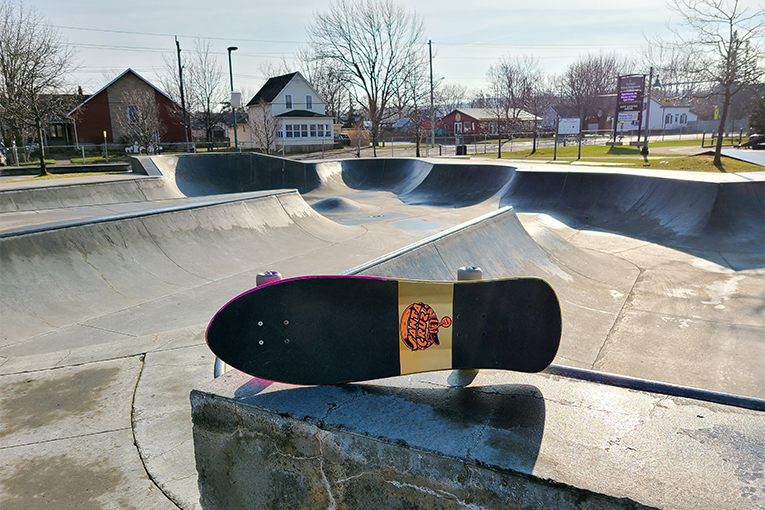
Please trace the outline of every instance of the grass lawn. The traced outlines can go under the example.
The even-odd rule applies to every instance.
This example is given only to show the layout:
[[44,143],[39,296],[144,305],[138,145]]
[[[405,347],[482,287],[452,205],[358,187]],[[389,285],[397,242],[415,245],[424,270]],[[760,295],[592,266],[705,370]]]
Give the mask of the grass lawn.
[[[102,155],[97,157],[85,157],[84,164],[107,163],[126,162],[130,160],[130,157],[126,156],[121,156],[109,157],[108,162]],[[70,159],[71,164],[83,164],[83,159],[82,157],[75,157]]]
[[[19,166],[23,167],[26,166],[35,166],[35,165],[39,166],[40,164],[39,158],[35,160],[31,160],[26,162],[21,162],[20,161]],[[45,159],[45,164],[48,165],[55,165],[55,160],[51,159]]]
[[[674,155],[663,155],[652,153],[649,156],[648,166],[644,166],[644,162],[637,149],[628,147],[612,147],[590,146],[586,152],[583,145],[581,159],[576,158],[576,147],[559,148],[557,162],[562,163],[568,163],[575,162],[586,165],[588,161],[600,165],[614,164],[620,168],[632,168],[708,172],[723,173],[756,172],[765,171],[765,167],[726,157],[722,157],[722,164],[720,168],[713,165],[713,156],[708,155],[690,156],[685,157]],[[553,162],[552,155],[552,149],[543,149],[538,151],[531,157],[530,150],[508,153],[502,152],[503,159],[519,159],[531,162]]]
[[28,182],[40,181],[45,180],[62,179],[75,177],[98,176],[110,175],[127,174],[131,172],[117,171],[115,172],[86,172],[74,173],[50,174],[43,176],[25,177],[17,179],[2,181],[0,185],[9,183]]
[[[630,157],[639,158],[642,163],[642,157],[640,154],[640,148],[627,146],[582,145],[581,152],[582,159],[589,158]],[[552,159],[555,152],[553,147],[547,148],[538,148],[534,154],[531,153],[531,149],[516,151],[502,151],[502,157],[515,158],[529,158]],[[576,159],[578,154],[578,146],[559,147],[557,149],[557,155],[558,159],[565,158],[571,158]],[[650,151],[650,156],[656,156],[677,157],[677,154],[663,154]]]

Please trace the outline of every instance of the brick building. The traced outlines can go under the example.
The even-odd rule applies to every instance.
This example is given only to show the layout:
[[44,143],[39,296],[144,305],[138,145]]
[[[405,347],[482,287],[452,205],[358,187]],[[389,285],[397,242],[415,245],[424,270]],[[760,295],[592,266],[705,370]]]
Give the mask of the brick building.
[[160,142],[169,143],[186,141],[180,106],[152,84],[131,69],[127,69],[104,87],[81,103],[68,114],[71,120],[69,127],[71,140],[76,140],[80,143],[104,143],[104,132],[106,132],[106,143],[124,143],[123,134],[116,119],[121,115],[126,115],[127,110],[134,106],[128,105],[124,98],[125,92],[132,90],[147,91],[152,93],[158,106],[160,121],[166,130]]

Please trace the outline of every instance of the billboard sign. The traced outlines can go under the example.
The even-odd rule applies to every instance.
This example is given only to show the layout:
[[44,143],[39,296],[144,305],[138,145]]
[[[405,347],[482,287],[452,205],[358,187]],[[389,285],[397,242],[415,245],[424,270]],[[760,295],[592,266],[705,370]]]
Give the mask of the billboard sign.
[[642,118],[643,102],[645,75],[630,75],[618,77],[617,90],[617,118],[619,122],[630,121],[634,121],[639,124]]
[[558,122],[558,134],[565,135],[576,134],[580,133],[581,126],[581,122],[579,118],[561,118]]

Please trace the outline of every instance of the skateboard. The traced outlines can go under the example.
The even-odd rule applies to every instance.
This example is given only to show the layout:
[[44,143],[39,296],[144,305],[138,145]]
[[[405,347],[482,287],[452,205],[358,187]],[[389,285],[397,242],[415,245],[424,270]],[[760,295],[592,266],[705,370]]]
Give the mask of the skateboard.
[[405,280],[357,276],[312,276],[277,281],[253,289],[228,302],[211,320],[206,333],[207,345],[224,362],[239,370],[259,378],[293,384],[314,385],[347,383],[429,371],[451,369],[500,369],[536,373],[547,367],[556,355],[561,335],[561,314],[557,296],[546,281],[535,278],[519,278],[453,282]]

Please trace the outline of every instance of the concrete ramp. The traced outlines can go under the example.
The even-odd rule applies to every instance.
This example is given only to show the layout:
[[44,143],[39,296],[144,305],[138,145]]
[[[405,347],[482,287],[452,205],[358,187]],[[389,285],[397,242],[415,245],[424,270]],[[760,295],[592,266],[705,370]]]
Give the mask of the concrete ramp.
[[[289,253],[296,256],[361,235],[366,231],[361,227],[342,226],[328,220],[312,210],[295,191],[283,191],[264,196],[238,196],[201,207],[177,207],[173,209],[147,210],[119,218],[28,234],[20,233],[0,239],[2,306],[0,317],[4,355],[20,355],[42,349],[57,350],[72,346],[78,334],[91,340],[94,335],[82,335],[88,321],[104,314],[170,295],[267,264],[276,253]],[[102,341],[113,341],[120,328],[113,326],[101,332]],[[66,344],[52,342],[43,335],[66,333],[70,339]],[[211,303],[208,312],[212,314],[217,303]]]
[[547,280],[556,291],[560,300],[564,324],[561,345],[556,362],[578,367],[589,367],[594,364],[600,350],[639,274],[639,269],[629,262],[606,254],[582,250],[565,241],[554,232],[540,226],[532,227],[527,232],[512,209],[506,207],[478,222],[470,223],[407,248],[349,271],[354,274],[420,279],[455,280],[459,267],[467,265],[480,265],[486,279],[495,278],[533,276]]
[[[762,203],[765,192],[765,179],[751,180],[742,179],[726,182],[659,177],[621,173],[516,171],[511,184],[501,200],[501,205],[511,205],[518,211],[547,213],[577,228],[591,228],[620,234],[672,247],[704,251],[744,252],[761,254],[765,241],[765,208]],[[758,257],[754,262],[755,267],[765,267],[765,259]]]

